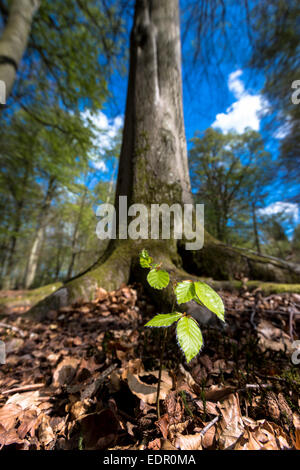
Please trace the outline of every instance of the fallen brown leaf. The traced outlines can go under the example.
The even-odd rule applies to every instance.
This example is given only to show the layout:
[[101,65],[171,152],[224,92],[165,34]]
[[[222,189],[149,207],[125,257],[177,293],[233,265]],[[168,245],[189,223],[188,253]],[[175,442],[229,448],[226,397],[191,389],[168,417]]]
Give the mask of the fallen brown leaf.
[[175,446],[177,449],[184,450],[188,450],[192,451],[193,450],[202,450],[202,435],[200,434],[196,434],[194,435],[181,435],[176,438],[175,442]]
[[222,403],[218,403],[218,407],[220,411],[222,416],[218,423],[217,428],[217,438],[221,449],[226,449],[231,448],[237,441],[244,432],[244,427],[239,404],[239,399],[237,394],[231,394],[229,397],[224,399]]
[[49,416],[46,415],[42,415],[41,422],[38,431],[39,440],[43,446],[46,446],[55,439],[55,436],[52,428],[50,424],[50,420]]
[[162,434],[163,438],[166,439],[167,439],[168,435],[168,431],[169,419],[168,414],[164,414],[157,422],[157,425]]
[[[128,385],[132,393],[133,393],[146,403],[150,404],[154,404],[156,402],[157,390],[157,382],[154,385],[143,382],[141,379],[152,375],[156,378],[158,378],[158,371],[153,371],[151,372],[145,372],[139,375],[130,373],[127,374]],[[163,370],[161,378],[160,395],[161,400],[165,399],[169,391],[172,387],[172,379],[167,371]]]
[[276,351],[287,351],[288,355],[292,353],[292,343],[289,335],[282,330],[276,327],[270,322],[266,320],[261,320],[257,327],[257,331],[259,339],[259,346],[263,352],[269,349]]
[[221,387],[217,385],[213,385],[209,388],[210,389],[205,391],[205,399],[208,401],[217,401],[221,400],[225,397],[233,392],[234,392],[234,388],[229,386]]
[[22,444],[23,440],[19,438],[19,437],[16,430],[15,429],[11,429],[7,431],[1,424],[0,427],[0,450],[1,450],[3,446],[7,446],[13,444]]
[[56,368],[53,374],[53,386],[57,387],[70,384],[73,378],[75,377],[77,369],[78,366],[80,361],[78,359],[70,357],[65,358],[62,362],[60,362]]
[[109,409],[103,409],[100,413],[96,413],[85,416],[80,421],[82,432],[84,449],[89,450],[102,450],[106,449],[114,444],[116,440],[118,432],[120,428],[119,422],[117,418],[113,412]]
[[20,414],[22,410],[21,406],[17,404],[13,403],[6,403],[0,410],[0,424],[7,432],[11,429],[16,425],[17,419]]

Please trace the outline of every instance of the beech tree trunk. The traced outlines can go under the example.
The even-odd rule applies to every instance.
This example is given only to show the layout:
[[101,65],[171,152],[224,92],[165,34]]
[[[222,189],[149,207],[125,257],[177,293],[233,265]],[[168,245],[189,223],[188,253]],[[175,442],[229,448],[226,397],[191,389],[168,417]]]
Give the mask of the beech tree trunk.
[[[165,203],[169,205],[176,203],[192,203],[183,115],[181,65],[181,48],[179,18],[179,5],[177,0],[136,0],[134,21],[130,42],[130,65],[125,120],[118,174],[115,205],[118,213],[119,196],[128,196],[128,205],[135,203],[142,203],[146,205]],[[68,282],[61,288],[32,309],[31,314],[41,319],[49,309],[56,309],[78,300],[92,298],[98,285],[110,290],[118,288],[122,282],[128,283],[130,276],[144,282],[146,277],[146,270],[140,270],[137,260],[141,248],[147,248],[155,260],[162,262],[165,268],[177,279],[193,279],[191,275],[181,269],[182,263],[187,270],[191,266],[195,275],[207,276],[218,279],[229,279],[234,277],[235,269],[247,269],[248,252],[229,248],[206,233],[205,247],[197,252],[185,251],[180,244],[179,257],[177,240],[120,240],[112,241],[101,259],[90,269]],[[251,268],[254,275],[259,274],[258,266],[263,266],[263,276],[267,275],[268,267],[276,265],[276,270],[272,270],[272,275],[288,279],[300,279],[300,273],[280,261],[251,255]],[[161,308],[163,304],[170,306],[172,300],[171,291],[164,290],[155,293]]]
[[134,23],[131,34],[130,49],[130,68],[123,138],[116,192],[116,206],[120,195],[128,196],[128,204],[141,203],[148,205],[156,203],[192,203],[188,166],[187,151],[183,114],[181,64],[181,49],[178,0],[136,0]]
[[15,80],[18,67],[26,49],[34,15],[39,6],[39,0],[12,0],[8,18],[8,19],[1,37],[0,40],[0,81],[5,82],[6,92],[6,99],[8,98]]

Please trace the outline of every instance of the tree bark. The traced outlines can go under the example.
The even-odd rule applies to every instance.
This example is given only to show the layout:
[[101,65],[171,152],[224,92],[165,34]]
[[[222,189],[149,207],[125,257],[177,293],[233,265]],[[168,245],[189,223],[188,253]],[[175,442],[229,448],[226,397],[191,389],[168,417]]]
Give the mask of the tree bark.
[[0,81],[5,82],[6,94],[6,101],[11,91],[15,80],[18,67],[26,49],[34,15],[39,6],[39,0],[13,0],[11,6],[6,24],[2,35],[0,39]]
[[60,244],[57,249],[56,259],[55,272],[55,280],[58,281],[59,277],[63,262],[63,260],[61,260],[62,248],[62,247]]
[[13,230],[13,234],[11,238],[8,253],[6,266],[6,270],[3,283],[3,289],[9,289],[13,287],[13,278],[12,274],[17,243],[18,238],[21,227],[21,214],[23,206],[23,201],[17,204],[15,218],[15,222]]
[[74,228],[71,245],[71,258],[68,269],[67,275],[67,279],[70,279],[72,275],[73,270],[76,256],[77,255],[76,250],[77,241],[79,229],[80,221],[81,223],[82,214],[87,194],[88,189],[89,188],[85,187],[85,190],[81,199],[79,212]]
[[156,203],[192,203],[188,166],[186,142],[183,115],[181,64],[181,49],[179,19],[179,8],[177,0],[136,0],[134,23],[131,34],[130,49],[130,67],[124,129],[116,191],[116,207],[118,207],[118,197],[124,195],[128,197],[128,204],[141,203],[148,205]]
[[[134,22],[131,35],[130,48],[130,65],[125,120],[117,183],[115,206],[118,214],[119,196],[127,196],[128,204],[141,203],[147,206],[164,203],[170,205],[176,203],[192,203],[183,116],[181,65],[181,51],[179,21],[179,6],[177,0],[136,0]],[[90,269],[68,282],[56,292],[32,309],[31,314],[41,319],[49,309],[56,309],[78,300],[92,298],[98,285],[110,290],[118,288],[122,282],[128,283],[130,276],[146,284],[146,272],[139,268],[138,255],[142,248],[147,248],[156,261],[162,262],[164,267],[172,274],[173,279],[186,279],[192,277],[180,268],[182,262],[178,252],[177,240],[118,240],[110,243],[102,258]],[[229,271],[222,276],[231,278],[231,272],[235,269],[234,262],[238,257],[238,252],[222,244],[207,234],[204,249],[193,252],[179,251],[184,260],[187,255],[191,257],[195,275],[207,275],[211,277],[222,278],[216,269],[222,262],[221,255],[226,256],[225,271],[227,266]],[[159,304],[169,308],[173,300],[171,290],[165,289],[154,293]],[[290,270],[277,261],[277,269],[284,274]],[[253,266],[262,261],[253,258]],[[243,251],[243,258],[247,259],[247,253]],[[189,267],[189,263],[184,263],[184,267]],[[202,259],[199,263],[193,259]],[[294,276],[300,278],[300,272]]]
[[45,231],[48,213],[55,188],[55,178],[50,178],[46,195],[39,215],[36,229],[35,236],[29,256],[24,278],[24,284],[26,289],[30,288],[34,281],[36,273],[39,258],[40,250],[44,235],[44,231]]
[[38,262],[40,250],[44,235],[44,225],[39,225],[36,231],[35,236],[30,252],[27,265],[25,274],[24,287],[29,290],[34,281]]
[[260,244],[258,230],[257,225],[256,210],[255,205],[256,204],[252,203],[252,215],[253,227],[255,243],[258,255],[259,254],[261,254],[261,249]]

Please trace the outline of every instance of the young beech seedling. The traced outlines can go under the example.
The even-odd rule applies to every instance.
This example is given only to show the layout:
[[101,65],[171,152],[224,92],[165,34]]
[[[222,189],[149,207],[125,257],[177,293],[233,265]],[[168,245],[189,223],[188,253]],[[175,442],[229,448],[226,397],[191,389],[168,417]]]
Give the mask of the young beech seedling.
[[[165,328],[165,332],[161,346],[159,372],[156,397],[157,413],[158,419],[160,419],[160,405],[159,401],[162,371],[162,364],[167,336],[167,327],[176,324],[176,334],[178,343],[184,354],[187,362],[190,362],[199,352],[203,344],[202,334],[197,321],[192,316],[176,311],[165,314],[159,314],[152,318],[145,326],[150,327],[161,327]],[[203,282],[199,281],[184,280],[180,282],[176,282],[173,287],[176,299],[178,305],[193,300],[206,307],[214,313],[224,322],[224,306],[222,300],[216,292],[209,286]],[[146,250],[142,250],[140,254],[140,263],[141,267],[150,269],[146,279],[152,288],[158,289],[162,289],[168,286],[170,279],[168,272],[162,269],[160,264],[156,264]]]
[[[165,314],[159,314],[152,318],[145,326],[148,327],[168,327],[176,323],[176,334],[178,343],[184,354],[187,362],[190,362],[199,352],[203,345],[203,337],[197,321],[192,316],[176,311]],[[180,282],[175,283],[173,287],[176,299],[178,305],[193,300],[206,307],[224,321],[224,305],[221,298],[212,288],[202,281],[197,281],[185,280]],[[146,250],[142,250],[140,254],[140,263],[141,267],[150,269],[146,279],[152,288],[158,289],[162,289],[168,286],[170,279],[168,272],[162,269],[160,264],[156,264]]]

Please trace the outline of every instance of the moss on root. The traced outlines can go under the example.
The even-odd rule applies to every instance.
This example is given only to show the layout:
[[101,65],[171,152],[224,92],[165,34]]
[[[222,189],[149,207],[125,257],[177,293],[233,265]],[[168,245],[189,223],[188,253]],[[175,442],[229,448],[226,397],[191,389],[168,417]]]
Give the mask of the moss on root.
[[300,294],[300,284],[292,284],[274,283],[268,282],[252,281],[248,281],[247,286],[248,286],[250,291],[254,289],[259,288],[263,291],[263,293],[267,295],[273,293],[279,293],[277,294],[286,293],[296,293]]
[[[176,244],[157,240],[149,240],[145,241],[141,240],[134,241],[128,240],[114,242],[109,248],[105,259],[89,271],[84,274],[77,277],[63,285],[55,292],[45,298],[32,307],[28,315],[34,318],[41,320],[46,315],[49,310],[56,310],[62,307],[81,300],[86,301],[93,299],[97,287],[101,287],[109,291],[119,288],[122,283],[128,283],[130,279],[130,275],[133,274],[135,280],[143,282],[145,272],[139,272],[131,268],[133,265],[138,266],[139,253],[143,248],[147,248],[156,261],[162,262],[167,269],[174,271],[180,260],[177,254]],[[169,296],[164,291],[164,300],[167,305],[169,302]]]
[[[48,290],[52,285],[34,290],[41,296],[36,298],[41,301],[34,305],[28,314],[41,320],[49,310],[55,310],[80,300],[88,301],[92,299],[96,290],[100,286],[110,291],[116,289],[122,284],[134,280],[142,282],[147,289],[148,285],[146,281],[147,270],[140,268],[138,259],[141,249],[146,248],[156,262],[161,262],[174,280],[191,279],[195,280],[199,278],[205,280],[216,289],[240,290],[243,286],[241,282],[234,280],[236,273],[242,273],[246,276],[251,266],[252,272],[260,272],[262,281],[251,280],[246,284],[250,291],[258,287],[266,294],[277,292],[300,292],[300,284],[292,284],[286,283],[287,279],[292,281],[293,277],[285,265],[278,260],[268,259],[238,249],[227,247],[211,239],[204,249],[197,252],[184,252],[183,262],[177,251],[176,242],[153,240],[126,240],[112,242],[108,248],[104,258],[90,270],[61,286],[54,292]],[[161,310],[172,308],[174,299],[170,285],[169,288],[159,291],[149,290],[150,294]],[[269,282],[273,277],[280,280],[285,275],[284,283]],[[258,266],[255,271],[252,266]],[[210,276],[209,280],[205,277]]]
[[0,303],[2,311],[3,310],[15,307],[22,306],[33,306],[43,299],[59,289],[62,285],[61,281],[60,282],[54,283],[34,289],[25,291],[21,293],[17,291],[16,294],[17,298],[12,296],[2,297],[0,299]]
[[73,302],[81,298],[85,300],[91,300],[97,287],[101,287],[109,291],[116,289],[124,282],[128,282],[130,274],[132,254],[131,242],[128,242],[123,244],[119,244],[103,264],[97,266],[84,275],[72,280],[64,286],[64,287],[69,289],[69,301]]
[[221,281],[213,280],[210,278],[202,278],[202,280],[208,283],[212,287],[216,290],[224,290],[232,292],[237,291],[245,290],[245,287],[251,292],[257,289],[260,289],[264,295],[276,294],[289,293],[295,293],[300,294],[300,284],[287,284],[281,283],[263,282],[258,280],[254,280],[248,281],[245,285],[240,281],[233,280],[229,281]]

